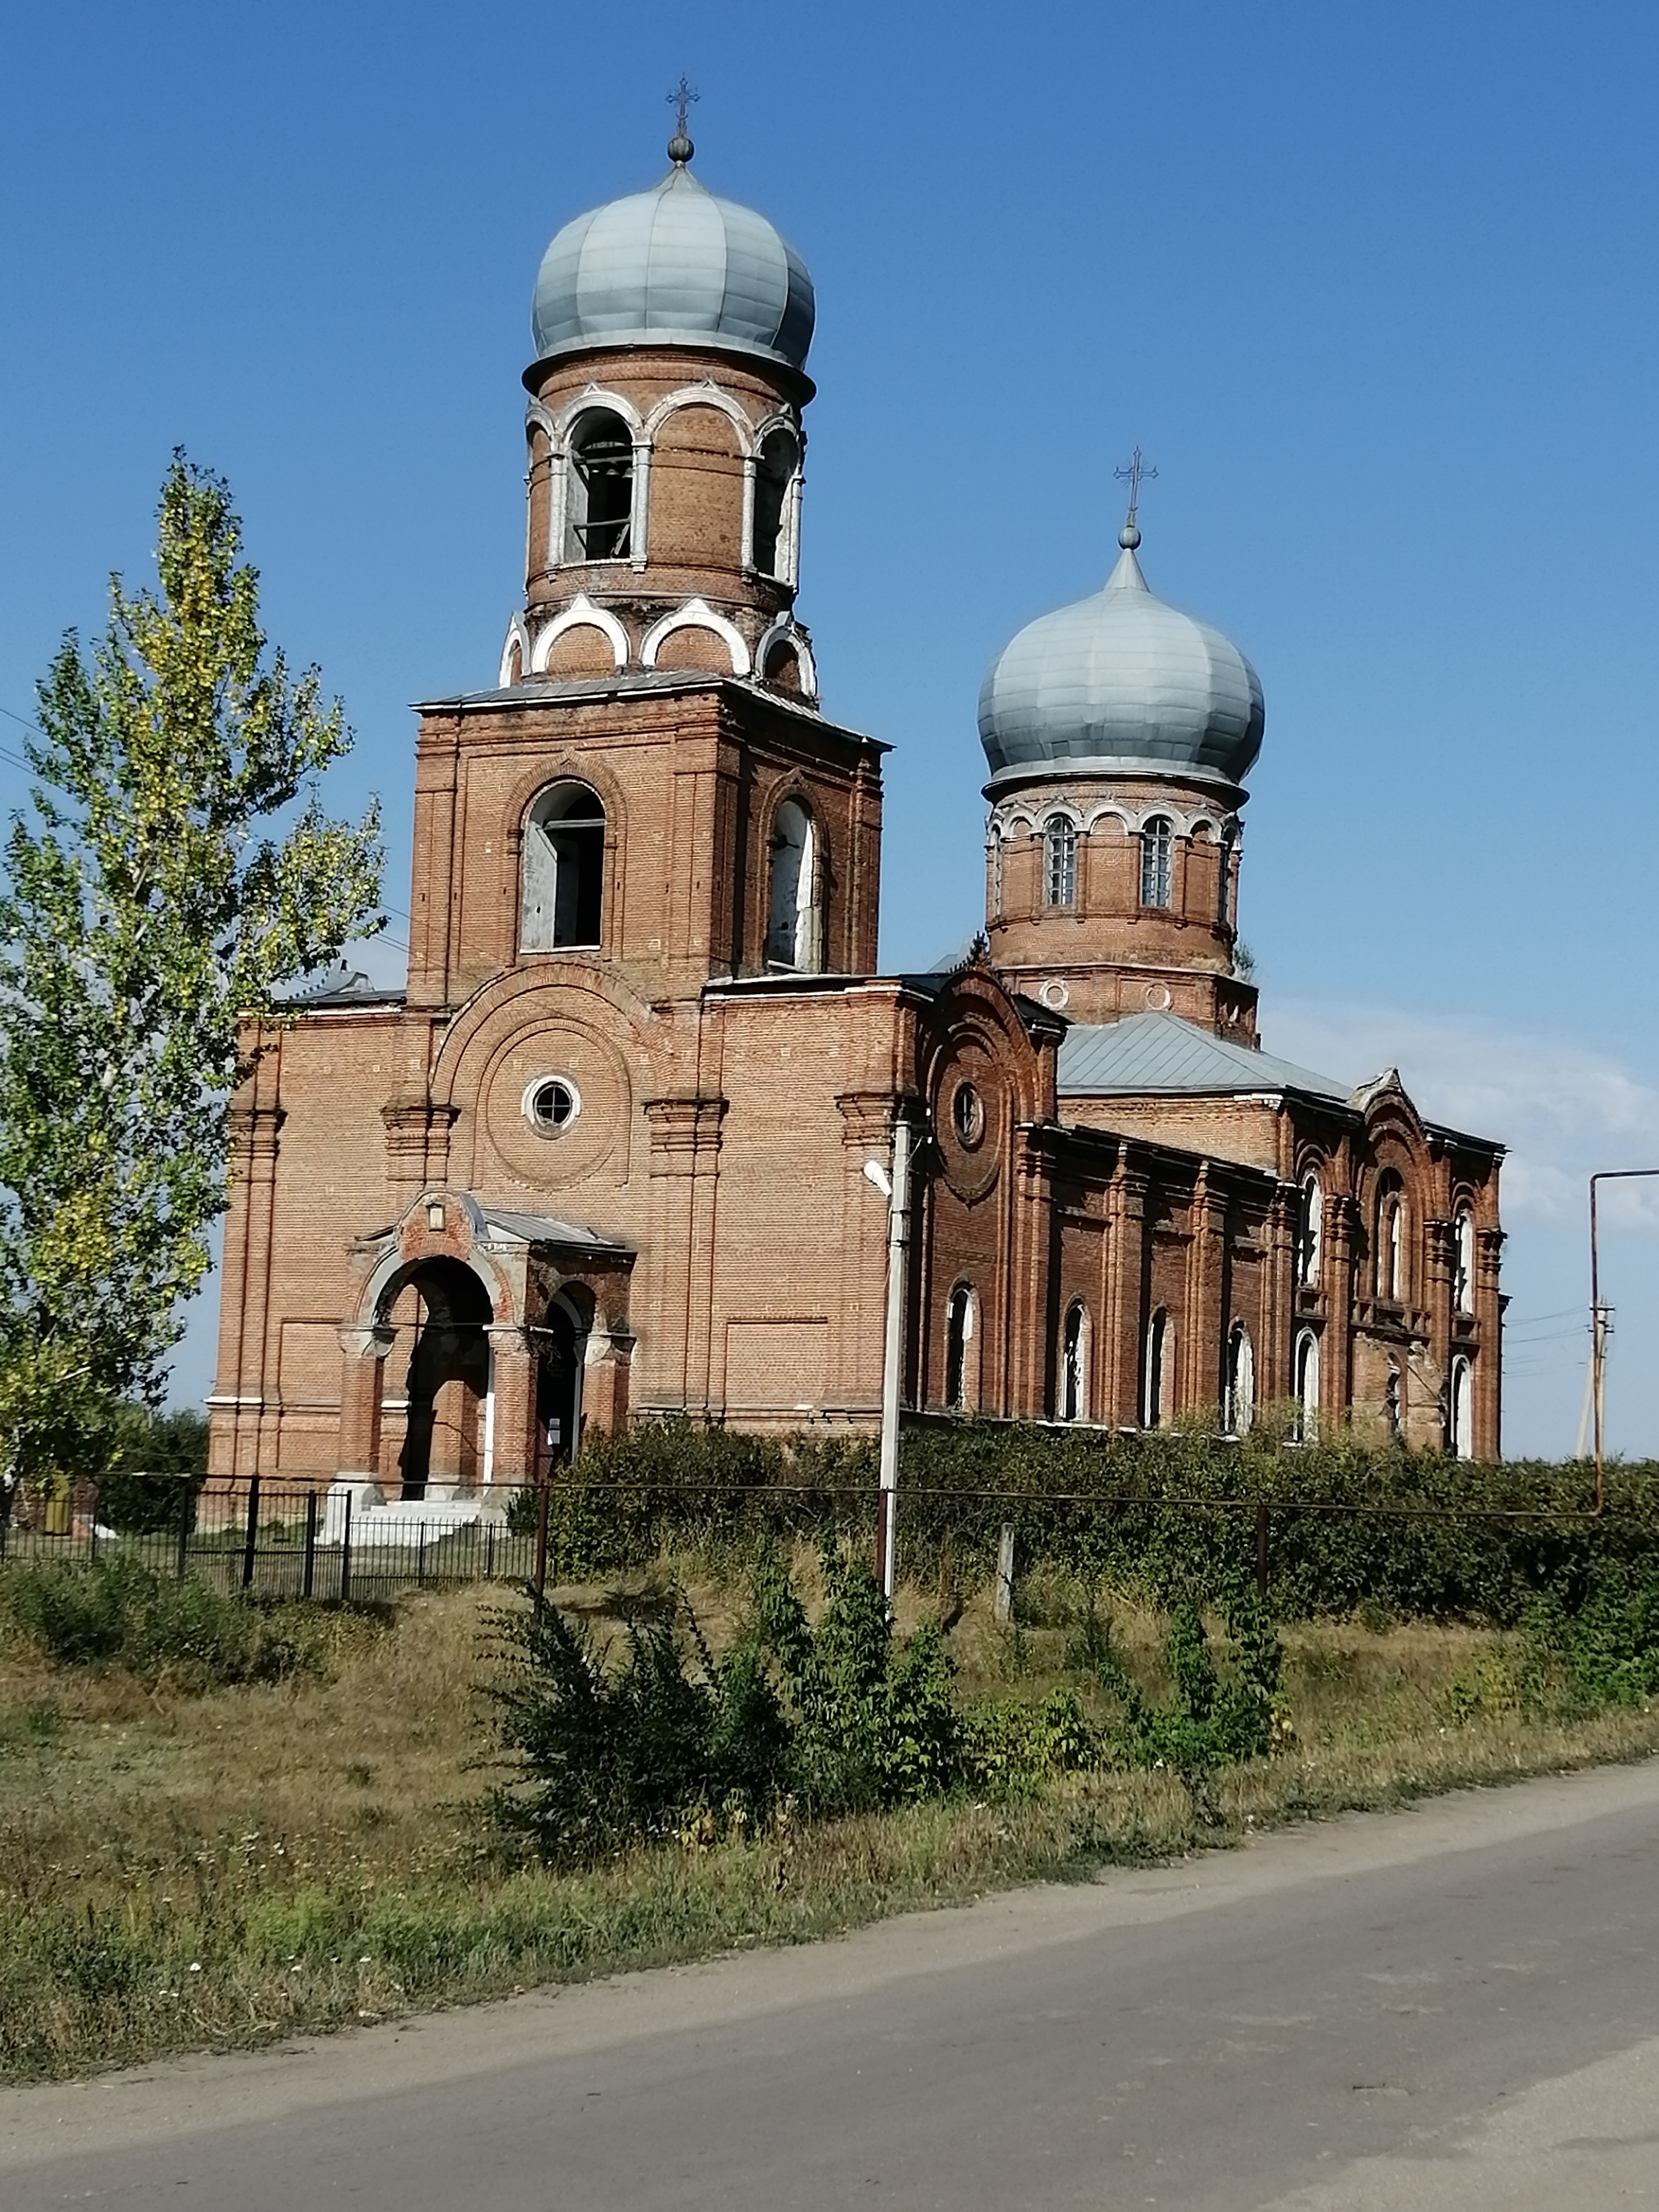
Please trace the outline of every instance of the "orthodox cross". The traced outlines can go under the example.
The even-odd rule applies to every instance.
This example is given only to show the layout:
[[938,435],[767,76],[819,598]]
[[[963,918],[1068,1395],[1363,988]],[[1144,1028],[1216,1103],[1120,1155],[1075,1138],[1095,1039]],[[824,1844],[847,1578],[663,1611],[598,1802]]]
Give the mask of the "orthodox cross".
[[690,106],[699,100],[700,95],[691,86],[684,72],[677,86],[666,96],[667,103],[675,107],[677,120],[677,137],[686,138]]
[[1126,529],[1134,527],[1136,524],[1139,494],[1143,482],[1157,480],[1158,473],[1157,467],[1145,465],[1141,449],[1137,446],[1127,465],[1115,470],[1115,477],[1128,483],[1129,493]]

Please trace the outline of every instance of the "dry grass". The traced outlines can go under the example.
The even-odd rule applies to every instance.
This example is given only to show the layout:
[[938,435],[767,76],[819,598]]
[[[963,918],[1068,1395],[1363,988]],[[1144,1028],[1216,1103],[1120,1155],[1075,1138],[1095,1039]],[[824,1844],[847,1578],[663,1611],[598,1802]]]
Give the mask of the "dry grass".
[[[1248,1827],[1659,1749],[1659,1714],[1627,1712],[1569,1723],[1522,1710],[1513,1644],[1472,1631],[1403,1626],[1377,1635],[1346,1624],[1287,1632],[1286,1688],[1297,1737],[1286,1755],[1225,1773],[1201,1806],[1171,1774],[1108,1773],[1056,1784],[1036,1803],[998,1808],[954,1802],[696,1848],[665,1847],[583,1877],[504,1869],[489,1859],[477,1811],[483,1726],[475,1695],[481,1617],[498,1598],[473,1590],[412,1597],[393,1613],[329,1616],[329,1676],[188,1697],[45,1667],[15,1650],[0,1656],[0,2075],[15,2080],[135,2061],[185,2047],[237,2045],[757,1942],[803,1941],[908,1906],[952,1901],[1022,1878],[1082,1876],[1105,1861],[1140,1859],[1237,1839]],[[1060,1674],[1069,1630],[1062,1621],[1000,1630],[977,1600],[953,1632],[964,1692],[1040,1696]],[[1158,1624],[1132,1608],[1115,1609],[1114,1635],[1152,1686],[1159,1672]],[[728,1595],[704,1585],[693,1601],[717,1643],[735,1617]]]

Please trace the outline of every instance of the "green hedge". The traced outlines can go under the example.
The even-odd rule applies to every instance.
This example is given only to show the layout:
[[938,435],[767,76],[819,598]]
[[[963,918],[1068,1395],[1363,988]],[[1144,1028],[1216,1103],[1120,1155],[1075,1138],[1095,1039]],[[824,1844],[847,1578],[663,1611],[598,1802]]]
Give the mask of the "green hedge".
[[[1301,1448],[1253,1438],[1238,1444],[1176,1433],[1149,1437],[962,1420],[915,1424],[903,1434],[900,1466],[899,1570],[907,1580],[971,1590],[993,1573],[1000,1528],[1012,1523],[1021,1575],[1040,1567],[1167,1604],[1184,1590],[1218,1591],[1255,1569],[1258,1505],[1268,1508],[1270,1602],[1282,1620],[1346,1613],[1364,1602],[1405,1617],[1514,1624],[1540,1592],[1575,1610],[1612,1566],[1641,1566],[1659,1547],[1659,1465],[1640,1462],[1608,1468],[1605,1513],[1591,1517],[1591,1471],[1582,1463],[1507,1462],[1486,1467],[1344,1443]],[[550,1572],[581,1581],[639,1568],[665,1553],[695,1552],[716,1563],[748,1559],[760,1539],[817,1538],[830,1528],[866,1541],[874,1530],[875,1442],[865,1437],[763,1439],[680,1422],[638,1424],[619,1437],[596,1439],[556,1487],[550,1518]]]

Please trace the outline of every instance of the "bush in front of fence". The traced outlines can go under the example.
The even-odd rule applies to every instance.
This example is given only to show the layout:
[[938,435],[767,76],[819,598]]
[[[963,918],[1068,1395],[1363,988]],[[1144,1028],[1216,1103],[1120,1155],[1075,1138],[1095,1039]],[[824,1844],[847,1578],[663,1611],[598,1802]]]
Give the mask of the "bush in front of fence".
[[121,1669],[146,1682],[194,1692],[241,1684],[270,1682],[322,1668],[322,1646],[315,1623],[293,1607],[276,1610],[241,1596],[227,1595],[198,1577],[174,1578],[160,1575],[133,1557],[118,1555],[86,1562],[17,1562],[0,1577],[0,1627],[54,1665],[100,1670]]
[[[1269,1591],[1279,1619],[1349,1614],[1362,1604],[1383,1615],[1516,1626],[1540,1594],[1576,1612],[1609,1573],[1659,1552],[1659,1467],[1650,1462],[1608,1468],[1605,1512],[1590,1515],[1592,1472],[1582,1463],[1471,1463],[1370,1445],[1354,1437],[1298,1448],[1264,1433],[1235,1442],[1195,1433],[1132,1434],[962,1419],[920,1422],[903,1431],[900,1454],[899,1564],[911,1583],[968,1593],[992,1578],[1001,1528],[1012,1525],[1022,1577],[1046,1570],[1073,1585],[1078,1613],[1091,1588],[1120,1589],[1166,1607],[1187,1590],[1217,1597],[1255,1563],[1259,1507],[1267,1510]],[[763,1540],[816,1540],[832,1530],[861,1540],[874,1533],[875,1441],[813,1435],[763,1439],[677,1421],[643,1423],[586,1443],[575,1468],[560,1472],[550,1499],[550,1572],[556,1581],[578,1582],[637,1570],[665,1555],[693,1555],[715,1569],[743,1564]]]
[[508,1778],[488,1800],[500,1835],[550,1864],[581,1865],[666,1835],[690,1841],[756,1830],[783,1808],[814,1818],[876,1811],[966,1790],[1003,1802],[1033,1796],[1055,1773],[1167,1765],[1200,1792],[1215,1768],[1268,1753],[1284,1739],[1279,1633],[1252,1589],[1237,1583],[1226,1599],[1231,1667],[1220,1672],[1196,1601],[1184,1596],[1169,1621],[1166,1656],[1174,1696],[1160,1703],[1144,1691],[1115,1650],[1107,1621],[1091,1607],[1067,1659],[1097,1710],[1091,1717],[1073,1686],[1054,1687],[1037,1705],[1010,1697],[957,1703],[954,1662],[940,1624],[929,1619],[902,1637],[866,1560],[826,1540],[818,1559],[823,1601],[814,1620],[775,1546],[764,1545],[750,1576],[750,1613],[724,1658],[715,1659],[682,1591],[641,1602],[608,1650],[581,1622],[536,1601],[495,1616],[497,1674],[484,1686]]

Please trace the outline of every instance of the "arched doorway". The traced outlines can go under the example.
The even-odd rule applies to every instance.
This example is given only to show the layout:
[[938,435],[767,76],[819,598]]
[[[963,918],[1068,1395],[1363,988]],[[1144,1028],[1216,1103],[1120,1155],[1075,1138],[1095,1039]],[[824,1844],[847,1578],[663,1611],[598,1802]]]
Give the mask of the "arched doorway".
[[583,1368],[592,1316],[590,1303],[579,1290],[567,1289],[550,1300],[539,1336],[537,1364],[537,1474],[538,1479],[576,1458],[580,1439]]
[[394,1334],[390,1364],[394,1378],[401,1366],[405,1382],[406,1419],[398,1464],[401,1498],[417,1500],[474,1489],[487,1477],[492,1382],[489,1328],[493,1317],[489,1296],[479,1277],[457,1259],[440,1258],[422,1263],[405,1280],[389,1305],[388,1320]]

